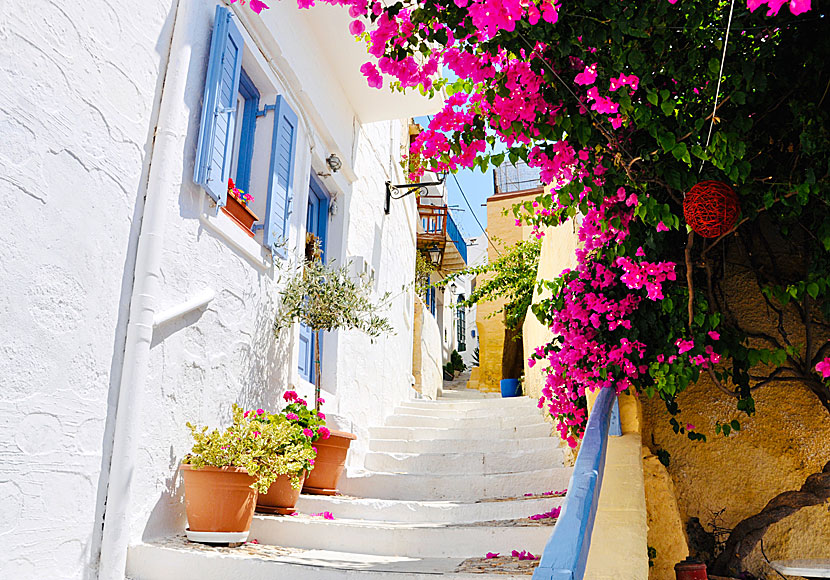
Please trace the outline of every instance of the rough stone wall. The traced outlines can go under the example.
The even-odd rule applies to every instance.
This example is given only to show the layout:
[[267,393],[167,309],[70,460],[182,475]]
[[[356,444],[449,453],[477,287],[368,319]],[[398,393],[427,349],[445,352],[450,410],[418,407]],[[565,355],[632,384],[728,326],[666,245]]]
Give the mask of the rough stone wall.
[[[505,304],[502,300],[478,303],[476,313],[476,323],[479,339],[479,367],[474,368],[468,386],[487,392],[499,392],[502,375],[502,356],[504,344],[504,326],[502,314],[492,315]],[[519,241],[530,238],[532,228],[528,226],[516,226],[510,211],[514,204],[533,199],[539,195],[538,191],[523,195],[514,194],[491,196],[487,201],[487,232],[500,252]],[[487,254],[489,262],[495,261],[500,254],[488,243]],[[489,275],[481,275],[476,282],[480,285],[487,279]],[[504,210],[508,210],[508,215],[503,215]]]
[[135,243],[158,104],[158,95],[172,27],[172,0],[71,3],[47,0],[36,4],[5,2],[0,13],[0,157],[0,238],[3,248],[0,260],[0,515],[0,536],[5,554],[0,560],[0,577],[12,579],[43,578],[88,578],[101,497],[99,491],[109,389],[118,383],[127,311],[124,300],[131,288]]
[[[708,442],[696,443],[673,433],[663,403],[643,397],[645,417],[644,443],[654,451],[660,447],[672,454],[668,471],[673,480],[683,524],[691,517],[698,517],[705,528],[710,531],[713,513],[723,510],[719,524],[730,529],[741,520],[760,511],[770,499],[782,492],[799,489],[809,475],[819,471],[830,458],[830,417],[813,394],[798,383],[777,383],[754,392],[757,412],[752,418],[736,411],[734,399],[724,394],[704,374],[699,381],[678,397],[681,423],[690,423],[708,436]],[[814,558],[830,558],[830,513],[825,505],[804,509],[772,526],[764,536],[764,548],[769,559]],[[748,277],[735,273],[724,286],[729,300],[750,328],[766,328],[768,312]],[[776,575],[764,561],[757,546],[745,563],[749,571],[755,575],[772,577]],[[726,437],[714,433],[715,421],[727,422],[733,419],[740,420],[741,430]],[[663,580],[670,576],[654,576],[655,580]]]

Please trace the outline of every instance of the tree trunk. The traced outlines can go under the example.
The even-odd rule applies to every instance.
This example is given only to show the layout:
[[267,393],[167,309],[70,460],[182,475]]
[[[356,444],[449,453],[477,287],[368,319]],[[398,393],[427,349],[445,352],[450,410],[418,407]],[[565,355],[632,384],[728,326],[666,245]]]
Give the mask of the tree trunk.
[[724,550],[710,567],[709,573],[713,575],[728,576],[737,576],[741,571],[741,562],[749,555],[771,525],[794,513],[803,507],[822,504],[830,497],[830,462],[828,462],[820,473],[810,475],[800,490],[784,492],[773,498],[758,514],[748,517],[736,525],[726,542]]
[[514,328],[506,327],[504,333],[504,340],[502,362],[502,379],[518,378],[522,375],[524,368],[524,359],[522,333],[522,324]]
[[321,393],[321,372],[320,349],[319,331],[313,331],[314,337],[314,368],[315,372],[314,376],[315,394],[315,410],[319,412],[320,408],[320,404],[319,401]]

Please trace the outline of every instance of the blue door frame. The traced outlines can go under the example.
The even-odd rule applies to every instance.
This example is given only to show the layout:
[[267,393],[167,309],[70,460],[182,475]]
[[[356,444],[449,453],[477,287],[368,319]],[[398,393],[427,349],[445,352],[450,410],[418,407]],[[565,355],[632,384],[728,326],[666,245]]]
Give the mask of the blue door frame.
[[[320,241],[321,257],[324,263],[327,259],[326,249],[327,233],[327,227],[330,197],[320,183],[312,176],[310,183],[307,210],[307,216],[306,231],[315,235]],[[314,334],[308,326],[300,324],[300,349],[298,367],[299,373],[302,378],[313,383],[315,379],[314,359],[315,361]]]

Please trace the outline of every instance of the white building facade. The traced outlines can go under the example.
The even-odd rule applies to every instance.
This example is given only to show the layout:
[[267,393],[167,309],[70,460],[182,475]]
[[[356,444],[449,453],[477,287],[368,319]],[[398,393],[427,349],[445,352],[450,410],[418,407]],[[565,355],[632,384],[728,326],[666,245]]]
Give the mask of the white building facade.
[[[384,214],[385,181],[404,182],[399,163],[408,132],[403,117],[425,113],[438,104],[368,88],[358,70],[366,51],[347,34],[348,13],[329,6],[301,12],[292,2],[275,3],[258,17],[246,7],[205,1],[159,0],[116,4],[92,0],[81,3],[18,4],[0,14],[0,64],[4,77],[0,115],[0,189],[5,193],[0,225],[4,249],[0,264],[0,433],[0,533],[8,556],[0,562],[0,578],[122,578],[129,544],[184,529],[184,512],[177,466],[192,444],[185,421],[216,426],[228,423],[232,404],[278,410],[283,392],[291,388],[311,397],[308,344],[299,328],[273,336],[280,277],[304,249],[307,230],[324,234],[328,261],[365,263],[375,274],[376,292],[394,294],[387,314],[396,333],[374,342],[354,331],[322,337],[324,410],[333,426],[358,434],[350,455],[350,468],[361,468],[368,426],[379,425],[398,402],[412,398],[413,290],[418,214],[414,198],[398,201]],[[254,198],[248,208],[259,218],[250,233],[221,210],[228,176]],[[336,173],[327,161],[333,154],[343,165]],[[221,67],[211,58],[222,49]]]

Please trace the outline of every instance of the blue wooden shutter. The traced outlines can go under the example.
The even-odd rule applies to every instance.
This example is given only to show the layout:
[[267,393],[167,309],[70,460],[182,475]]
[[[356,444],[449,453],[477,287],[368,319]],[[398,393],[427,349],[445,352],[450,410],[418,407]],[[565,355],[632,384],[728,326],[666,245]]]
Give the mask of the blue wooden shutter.
[[222,6],[217,6],[204,93],[201,123],[194,170],[194,181],[202,186],[211,197],[221,206],[226,205],[227,183],[230,176],[232,147],[235,134],[236,112],[244,42],[240,31],[231,19],[231,12]]
[[298,367],[299,375],[305,380],[309,382],[313,382],[314,377],[313,373],[314,369],[313,357],[314,349],[313,341],[314,335],[310,328],[303,324],[300,324],[299,339],[299,350]]
[[292,187],[298,123],[298,118],[282,96],[278,96],[276,101],[271,160],[264,234],[264,244],[278,252],[279,256],[284,256],[284,247],[274,246],[287,238],[288,232],[288,219],[293,192]]

